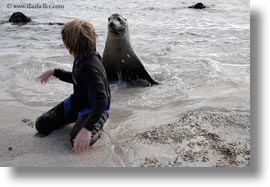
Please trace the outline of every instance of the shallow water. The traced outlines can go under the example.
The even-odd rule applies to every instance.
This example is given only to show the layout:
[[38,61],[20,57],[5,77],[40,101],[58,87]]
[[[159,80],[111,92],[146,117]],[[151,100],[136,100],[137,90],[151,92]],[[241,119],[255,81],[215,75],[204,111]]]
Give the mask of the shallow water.
[[[179,0],[159,1],[149,0],[141,2],[134,1],[111,1],[107,0],[63,1],[59,4],[64,5],[64,9],[7,9],[8,0],[1,0],[0,5],[0,21],[2,22],[8,19],[13,12],[20,11],[31,17],[35,24],[31,24],[20,26],[13,25],[6,23],[0,25],[0,78],[1,84],[0,101],[5,104],[20,105],[45,111],[59,102],[72,93],[72,86],[55,79],[51,80],[48,85],[42,85],[34,79],[45,69],[56,67],[71,70],[72,60],[62,43],[60,34],[61,26],[44,24],[50,22],[66,22],[76,18],[88,19],[94,26],[98,35],[98,50],[102,55],[107,35],[107,18],[113,13],[120,13],[128,19],[132,45],[136,52],[151,75],[162,84],[157,86],[142,88],[137,87],[133,88],[126,87],[123,83],[111,85],[112,97],[112,117],[116,123],[122,126],[135,122],[139,126],[145,126],[159,124],[178,115],[183,111],[200,107],[222,107],[232,110],[249,110],[250,99],[249,95],[250,89],[250,35],[249,12],[249,0],[243,0],[236,1],[208,0],[203,1],[210,8],[203,10],[193,10],[185,7],[195,4],[193,0]],[[18,0],[11,4],[29,3],[37,3],[37,0],[24,1]]]

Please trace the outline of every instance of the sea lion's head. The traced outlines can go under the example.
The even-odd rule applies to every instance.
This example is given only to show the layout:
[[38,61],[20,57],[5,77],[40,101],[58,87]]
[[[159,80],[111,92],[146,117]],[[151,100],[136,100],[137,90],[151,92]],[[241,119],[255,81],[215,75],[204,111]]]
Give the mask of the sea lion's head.
[[112,33],[116,35],[123,35],[126,31],[127,33],[128,27],[127,19],[122,16],[119,14],[112,14],[108,19],[108,30],[111,34]]
[[14,24],[26,24],[26,23],[31,21],[31,18],[27,17],[27,16],[20,12],[16,12],[14,13],[10,16],[9,21],[10,22]]

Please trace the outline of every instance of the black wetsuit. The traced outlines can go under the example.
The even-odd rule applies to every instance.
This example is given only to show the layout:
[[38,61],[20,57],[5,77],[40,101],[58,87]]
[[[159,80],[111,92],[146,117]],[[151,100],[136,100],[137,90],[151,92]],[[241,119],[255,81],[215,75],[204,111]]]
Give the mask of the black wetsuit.
[[38,118],[36,122],[36,128],[39,133],[47,135],[53,131],[62,127],[67,124],[75,122],[75,124],[70,133],[71,141],[75,138],[80,129],[84,127],[92,132],[91,146],[100,137],[103,126],[109,116],[108,112],[110,107],[110,98],[111,96],[109,86],[107,79],[106,73],[99,54],[95,52],[93,52],[88,55],[87,59],[83,60],[76,58],[74,60],[72,72],[68,72],[60,69],[54,69],[54,76],[65,82],[72,83],[73,85],[74,93],[56,106]]

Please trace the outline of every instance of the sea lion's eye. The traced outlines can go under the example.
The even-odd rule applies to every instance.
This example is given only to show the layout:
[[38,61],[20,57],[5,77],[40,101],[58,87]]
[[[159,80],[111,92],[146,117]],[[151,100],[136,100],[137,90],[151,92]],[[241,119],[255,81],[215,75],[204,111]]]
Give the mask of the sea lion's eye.
[[108,21],[110,21],[110,17],[109,16]]
[[122,19],[119,17],[116,19],[120,22]]

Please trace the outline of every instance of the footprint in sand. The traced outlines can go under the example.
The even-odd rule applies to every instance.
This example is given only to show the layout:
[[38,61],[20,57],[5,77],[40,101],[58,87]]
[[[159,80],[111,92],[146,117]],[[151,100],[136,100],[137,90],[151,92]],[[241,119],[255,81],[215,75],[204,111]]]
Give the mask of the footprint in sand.
[[29,119],[25,118],[27,119],[22,119],[22,122],[27,124],[29,127],[34,128],[35,127],[35,123],[32,121],[30,120],[32,119]]

